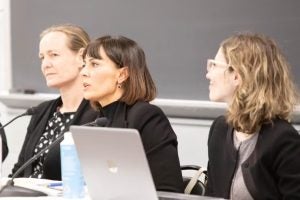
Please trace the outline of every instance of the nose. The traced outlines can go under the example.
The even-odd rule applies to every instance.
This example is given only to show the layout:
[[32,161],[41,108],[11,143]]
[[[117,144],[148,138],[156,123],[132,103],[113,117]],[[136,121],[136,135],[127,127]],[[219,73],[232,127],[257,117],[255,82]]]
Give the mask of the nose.
[[210,80],[210,71],[207,71],[206,74],[206,79]]
[[87,69],[87,66],[86,66],[82,68],[80,72],[80,75],[83,77],[88,77],[89,75],[89,73]]
[[41,66],[43,70],[44,69],[50,67],[51,67],[51,61],[50,63],[49,59],[45,58],[43,58],[41,62]]

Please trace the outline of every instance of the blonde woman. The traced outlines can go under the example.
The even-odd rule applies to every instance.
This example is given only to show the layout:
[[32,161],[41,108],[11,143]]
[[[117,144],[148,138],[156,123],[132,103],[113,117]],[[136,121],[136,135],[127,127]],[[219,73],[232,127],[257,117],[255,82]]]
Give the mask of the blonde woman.
[[[83,90],[81,80],[79,74],[84,64],[82,54],[85,48],[90,40],[88,34],[79,26],[68,24],[55,25],[48,28],[41,33],[39,48],[39,57],[41,61],[41,69],[46,81],[48,87],[55,88],[59,91],[60,97],[56,99],[41,103],[38,107],[38,113],[32,117],[27,130],[27,134],[17,162],[11,172],[14,173],[29,159],[51,143],[61,134],[67,131],[70,125],[78,125],[87,123],[96,119],[97,114],[90,106],[89,102],[83,99]],[[19,176],[24,177],[43,178],[57,180],[61,180],[60,149],[58,144],[50,150],[46,152],[31,165],[26,168]]]
[[289,122],[291,113],[297,101],[296,90],[290,74],[288,63],[272,39],[263,35],[247,33],[231,36],[222,42],[214,60],[208,60],[206,77],[210,81],[209,90],[210,101],[225,102],[229,105],[226,116],[219,117],[213,123],[210,130],[208,142],[208,152],[209,156],[208,169],[208,182],[206,195],[233,199],[300,199],[300,135]]

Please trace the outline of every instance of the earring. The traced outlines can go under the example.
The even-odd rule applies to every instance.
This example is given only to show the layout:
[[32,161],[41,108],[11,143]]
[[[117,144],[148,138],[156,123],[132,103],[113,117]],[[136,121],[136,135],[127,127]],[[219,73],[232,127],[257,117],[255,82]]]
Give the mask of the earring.
[[120,83],[118,83],[117,86],[119,88],[121,88],[122,84]]

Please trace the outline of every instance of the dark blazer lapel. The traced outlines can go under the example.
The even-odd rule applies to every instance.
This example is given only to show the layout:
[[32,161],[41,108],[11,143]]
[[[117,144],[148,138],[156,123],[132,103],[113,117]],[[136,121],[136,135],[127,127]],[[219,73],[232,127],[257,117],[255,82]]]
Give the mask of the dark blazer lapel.
[[[40,138],[41,134],[42,135],[50,117],[50,116],[55,110],[61,101],[59,97],[58,99],[57,99],[47,107],[45,107],[40,111],[39,111],[38,115],[35,120],[34,126],[35,126],[31,135],[31,139],[30,140],[32,141],[31,144],[33,143],[36,144]],[[32,153],[35,147],[35,145],[30,145],[31,149],[28,151]]]
[[[50,103],[48,107],[44,106],[45,107],[40,108],[39,112],[38,112],[33,124],[33,129],[31,130],[32,132],[29,139],[31,142],[27,144],[27,149],[25,155],[25,162],[30,158],[34,151],[35,147],[41,136],[42,135],[50,117],[50,116],[55,110],[61,101],[60,97],[53,102]],[[29,166],[25,171],[24,169],[24,174],[25,176],[29,174],[31,174],[31,170],[32,170]]]
[[233,132],[234,130],[232,126],[228,125],[228,127],[226,137],[226,141],[228,148],[229,154],[233,160],[236,159],[236,155],[237,151],[234,146],[233,139],[233,134],[234,134]]

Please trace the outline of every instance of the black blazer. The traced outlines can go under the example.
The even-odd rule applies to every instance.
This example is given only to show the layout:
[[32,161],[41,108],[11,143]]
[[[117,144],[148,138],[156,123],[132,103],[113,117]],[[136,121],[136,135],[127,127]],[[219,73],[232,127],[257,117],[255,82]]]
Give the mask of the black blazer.
[[[139,131],[146,154],[152,175],[155,185],[157,190],[164,191],[183,192],[183,183],[178,154],[177,149],[177,137],[173,130],[169,121],[161,109],[154,105],[144,102],[138,102],[130,106],[125,104],[124,102],[119,102],[112,116],[114,118],[108,120],[107,127],[132,128],[136,129]],[[101,115],[105,115],[105,107],[104,111]]]
[[[49,119],[56,110],[61,104],[61,98],[56,99],[41,103],[37,108],[37,114],[33,115],[30,121],[29,125],[27,129],[27,133],[17,162],[12,170],[12,174],[10,176],[14,173],[29,159],[33,156],[34,149],[38,142],[40,138],[43,134]],[[43,178],[57,180],[61,180],[61,175],[60,152],[60,144],[56,144],[48,153],[45,159],[44,164],[44,174]],[[89,102],[83,99],[75,115],[71,124],[74,125],[81,125],[92,121],[97,118],[98,113],[91,108]],[[32,164],[25,169],[23,173],[20,173],[19,177],[27,177],[31,175],[33,169]]]
[[[272,123],[264,124],[260,129],[256,145],[254,150],[246,161],[242,165],[242,172],[245,184],[251,195],[255,199],[300,199],[300,136],[290,123],[281,119],[274,119]],[[208,179],[206,195],[218,197],[229,198],[232,179],[234,175],[235,170],[238,159],[238,153],[233,144],[233,128],[226,123],[225,117],[220,117],[216,119],[211,127],[208,140],[208,152],[209,156],[208,173]]]
[[[1,137],[2,141],[2,161],[4,161],[7,156],[9,151],[8,148],[7,141],[4,129],[0,129],[0,135],[2,138]],[[0,127],[2,127],[2,125],[0,122]]]

